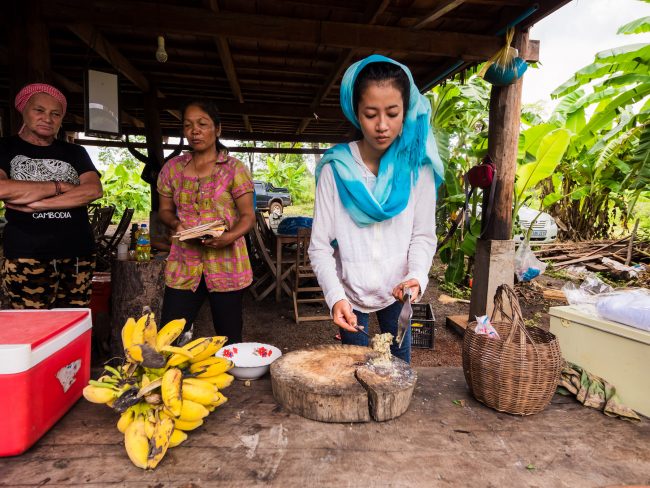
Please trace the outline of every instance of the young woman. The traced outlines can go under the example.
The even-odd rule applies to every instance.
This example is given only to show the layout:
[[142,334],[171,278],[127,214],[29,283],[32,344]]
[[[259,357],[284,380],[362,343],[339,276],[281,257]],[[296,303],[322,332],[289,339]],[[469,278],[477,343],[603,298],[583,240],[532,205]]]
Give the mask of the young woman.
[[[310,260],[331,311],[334,322],[340,329],[343,344],[368,345],[368,337],[360,333],[357,326],[368,330],[369,312],[376,312],[381,331],[397,335],[397,322],[405,290],[409,287],[413,301],[421,297],[428,283],[428,274],[436,248],[435,219],[436,189],[442,178],[442,168],[430,125],[430,106],[428,100],[418,92],[408,68],[386,57],[373,55],[350,66],[344,75],[341,87],[341,106],[346,117],[361,131],[363,138],[355,142],[335,146],[326,152],[316,170],[317,186],[312,236],[309,251]],[[392,354],[410,363],[410,329],[400,348],[395,342],[391,347]]]
[[78,145],[65,142],[57,139],[67,107],[66,97],[52,85],[39,83],[25,86],[15,97],[15,108],[22,114],[23,125],[18,134],[0,140],[0,200],[5,202],[7,223],[4,232],[4,262],[1,275],[13,309],[46,309],[50,308],[87,307],[90,301],[92,278],[95,265],[95,244],[87,212],[87,204],[102,196],[102,187],[98,173],[85,149]]
[[173,319],[186,318],[188,329],[192,324],[205,297],[209,298],[215,332],[229,337],[229,343],[241,342],[243,290],[252,282],[252,272],[243,235],[251,229],[255,219],[253,207],[253,182],[247,169],[242,162],[228,155],[227,148],[218,141],[221,129],[218,111],[212,102],[196,100],[187,104],[183,111],[183,133],[193,151],[167,161],[158,178],[158,191],[160,195],[160,218],[174,233],[219,219],[225,220],[228,230],[219,237],[203,240],[194,239],[182,242],[173,240],[165,272],[166,285],[160,324],[164,324]]

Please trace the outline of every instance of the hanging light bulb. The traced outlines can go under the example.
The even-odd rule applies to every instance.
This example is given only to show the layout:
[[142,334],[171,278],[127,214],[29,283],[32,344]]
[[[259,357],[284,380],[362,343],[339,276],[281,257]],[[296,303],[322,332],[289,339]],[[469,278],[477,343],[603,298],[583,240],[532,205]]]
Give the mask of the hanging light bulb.
[[161,63],[165,63],[168,59],[168,55],[165,49],[165,40],[163,36],[158,36],[158,46],[157,50],[155,54],[157,61]]

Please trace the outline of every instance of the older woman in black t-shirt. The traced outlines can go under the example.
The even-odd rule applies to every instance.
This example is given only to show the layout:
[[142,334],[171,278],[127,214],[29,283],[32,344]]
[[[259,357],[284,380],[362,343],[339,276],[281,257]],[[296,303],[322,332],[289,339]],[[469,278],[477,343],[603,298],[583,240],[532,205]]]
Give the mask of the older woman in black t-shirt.
[[24,87],[16,96],[15,107],[23,115],[23,126],[17,135],[0,140],[0,200],[5,202],[7,223],[4,232],[4,263],[2,267],[2,280],[14,309],[31,308],[85,307],[89,304],[92,275],[95,266],[93,237],[88,218],[86,204],[102,196],[102,188],[98,173],[84,147],[56,140],[66,109],[66,99],[59,90],[47,84],[34,84]]

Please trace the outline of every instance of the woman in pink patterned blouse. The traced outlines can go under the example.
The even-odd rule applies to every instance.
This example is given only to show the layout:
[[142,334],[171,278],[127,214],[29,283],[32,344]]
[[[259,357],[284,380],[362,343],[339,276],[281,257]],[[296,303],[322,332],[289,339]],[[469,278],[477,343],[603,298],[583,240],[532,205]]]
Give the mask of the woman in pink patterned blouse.
[[242,162],[228,155],[227,148],[218,140],[221,130],[219,114],[213,103],[202,100],[193,100],[183,109],[183,133],[193,151],[167,161],[159,176],[157,186],[160,197],[159,217],[175,234],[183,230],[220,219],[226,221],[227,229],[220,237],[201,240],[197,239],[181,242],[177,239],[173,240],[165,272],[165,288],[161,324],[177,318],[186,318],[187,328],[191,327],[205,297],[209,299],[215,331],[218,335],[227,335],[230,343],[241,342],[243,290],[252,283],[252,272],[244,236],[252,227],[255,219],[253,205],[253,182],[247,169]]

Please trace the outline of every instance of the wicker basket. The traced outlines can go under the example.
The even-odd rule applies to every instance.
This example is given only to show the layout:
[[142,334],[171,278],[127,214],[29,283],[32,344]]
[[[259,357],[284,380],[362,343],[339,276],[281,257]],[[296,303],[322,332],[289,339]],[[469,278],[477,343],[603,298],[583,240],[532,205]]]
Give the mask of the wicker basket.
[[[519,415],[530,415],[542,411],[552,399],[559,379],[563,361],[558,341],[554,335],[539,328],[525,326],[517,298],[512,288],[507,285],[502,285],[497,288],[494,300],[494,311],[492,315],[492,324],[500,335],[499,340],[474,332],[476,322],[470,323],[465,331],[463,343],[463,368],[466,381],[474,397],[482,403],[496,410]],[[512,318],[504,310],[504,296],[510,303],[512,311]],[[501,321],[495,321],[497,310],[501,315]]]

